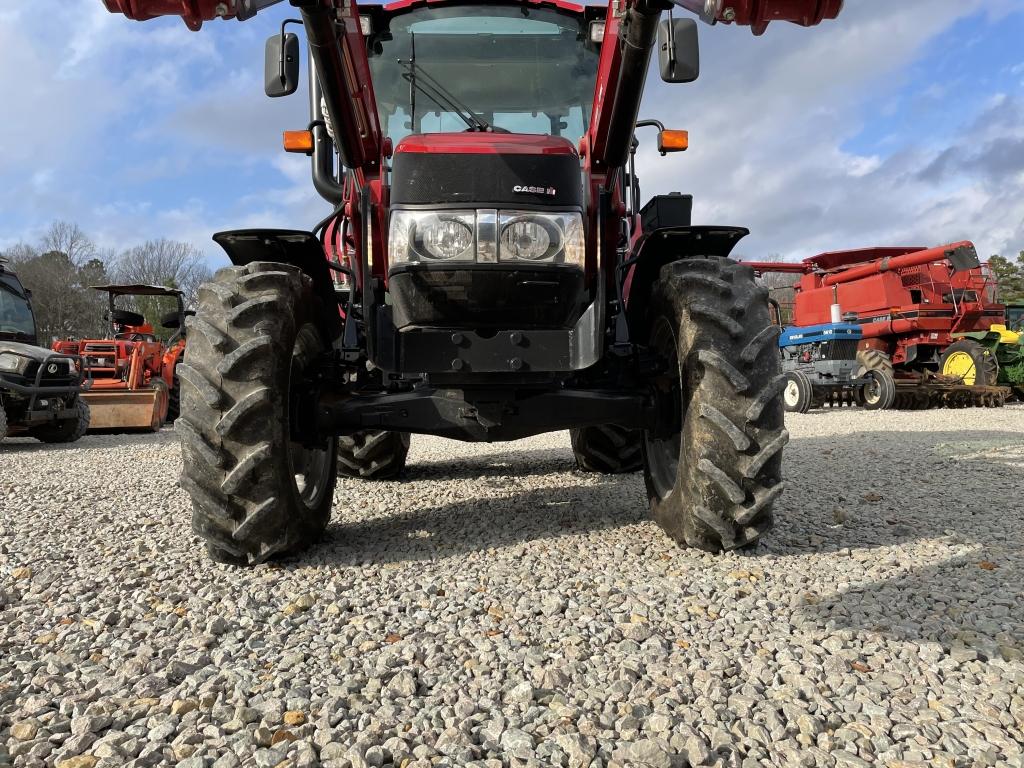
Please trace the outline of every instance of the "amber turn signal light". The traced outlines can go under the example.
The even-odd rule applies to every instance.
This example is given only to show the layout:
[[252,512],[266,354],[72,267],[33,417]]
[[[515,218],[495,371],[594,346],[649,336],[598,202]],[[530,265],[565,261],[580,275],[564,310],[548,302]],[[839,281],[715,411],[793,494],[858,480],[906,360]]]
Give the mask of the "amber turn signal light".
[[658,143],[658,151],[664,154],[670,152],[686,151],[689,146],[689,140],[688,131],[682,130],[663,130],[659,132]]
[[314,147],[313,136],[311,131],[305,130],[299,131],[285,131],[283,134],[283,145],[286,152],[293,153],[297,153],[312,154]]

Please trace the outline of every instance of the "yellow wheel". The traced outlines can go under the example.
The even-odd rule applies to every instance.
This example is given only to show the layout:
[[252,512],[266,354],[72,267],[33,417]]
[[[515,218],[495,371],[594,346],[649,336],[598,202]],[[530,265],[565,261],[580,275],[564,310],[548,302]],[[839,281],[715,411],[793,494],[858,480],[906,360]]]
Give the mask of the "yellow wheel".
[[998,364],[993,354],[974,339],[961,339],[950,345],[943,353],[940,360],[940,372],[944,375],[954,377],[963,384],[969,386],[995,386],[998,380],[999,372]]
[[973,386],[977,379],[977,368],[974,360],[972,356],[966,352],[962,351],[957,351],[946,358],[942,370],[943,375],[953,376],[962,381],[965,385]]

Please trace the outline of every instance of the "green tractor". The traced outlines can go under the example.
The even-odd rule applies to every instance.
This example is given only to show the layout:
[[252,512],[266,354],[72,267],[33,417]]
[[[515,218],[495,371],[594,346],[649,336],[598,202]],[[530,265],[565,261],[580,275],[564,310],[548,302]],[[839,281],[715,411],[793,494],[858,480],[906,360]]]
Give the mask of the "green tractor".
[[[964,383],[973,384],[980,376],[991,383],[1012,389],[1017,401],[1024,401],[1024,330],[1021,325],[1024,320],[1024,307],[1007,307],[1007,325],[992,325],[988,331],[965,332],[951,334],[955,340],[942,355],[942,374],[962,376]],[[1016,309],[1016,315],[1011,314]]]

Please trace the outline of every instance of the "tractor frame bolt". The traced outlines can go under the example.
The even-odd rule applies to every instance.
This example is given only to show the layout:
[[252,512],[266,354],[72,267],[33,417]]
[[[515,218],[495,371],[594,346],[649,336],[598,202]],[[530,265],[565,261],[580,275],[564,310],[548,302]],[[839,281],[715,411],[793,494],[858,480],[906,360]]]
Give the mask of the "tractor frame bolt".
[[523,333],[517,331],[510,333],[509,338],[510,343],[514,345],[518,345],[522,344],[523,340]]
[[464,360],[457,358],[451,361],[451,368],[456,371],[462,370],[464,366]]
[[451,335],[451,342],[456,345],[462,344],[465,339],[464,334],[456,332]]
[[522,370],[523,364],[523,360],[517,357],[513,358],[509,361],[509,366],[511,370],[516,371]]

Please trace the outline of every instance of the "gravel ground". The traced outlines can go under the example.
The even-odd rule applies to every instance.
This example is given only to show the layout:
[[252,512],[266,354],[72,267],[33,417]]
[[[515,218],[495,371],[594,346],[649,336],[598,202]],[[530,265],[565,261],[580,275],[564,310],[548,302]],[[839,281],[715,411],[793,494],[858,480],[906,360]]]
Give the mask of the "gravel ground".
[[226,766],[637,765],[1024,766],[1024,524],[1021,499],[1024,447],[1024,406],[1001,409],[911,413],[823,412],[790,419],[793,438],[786,460],[790,489],[779,506],[776,529],[752,552],[717,557],[675,548],[646,517],[642,479],[583,476],[573,470],[567,435],[557,434],[506,445],[468,445],[416,437],[406,480],[379,484],[340,482],[329,537],[305,557],[245,571],[210,564],[190,531],[186,497],[175,485],[179,455],[174,435],[89,437],[64,449],[15,440],[0,447],[0,746],[0,766]]

